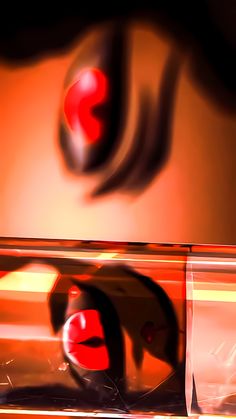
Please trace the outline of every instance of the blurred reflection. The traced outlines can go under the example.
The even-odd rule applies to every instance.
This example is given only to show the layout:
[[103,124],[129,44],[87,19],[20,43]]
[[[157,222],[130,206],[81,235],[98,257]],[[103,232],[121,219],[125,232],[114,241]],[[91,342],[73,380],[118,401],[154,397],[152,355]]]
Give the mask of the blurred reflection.
[[[61,249],[45,241],[37,247],[37,242],[3,240],[0,287],[1,291],[1,398],[2,406],[41,408],[55,407],[55,409],[68,407],[85,410],[98,409],[123,412],[149,411],[185,414],[185,395],[189,414],[235,414],[235,389],[236,343],[235,338],[236,264],[234,247],[172,246],[75,242],[61,242]],[[186,284],[187,288],[187,320],[186,315]],[[17,243],[21,250],[14,250]],[[187,334],[187,350],[186,348],[185,329]]]
[[[61,258],[43,258],[36,261],[34,257],[2,259],[2,268],[10,262],[11,268],[18,263],[17,271],[5,273],[1,280],[1,360],[3,378],[9,377],[12,385],[8,383],[2,390],[1,399],[2,407],[12,406],[16,408],[59,409],[71,408],[75,409],[129,412],[136,411],[148,412],[153,411],[186,414],[184,385],[185,363],[185,300],[184,255],[163,255],[160,260],[155,255],[150,262],[143,261],[140,266],[137,258],[130,264],[105,261],[101,258],[105,253],[97,253],[97,259],[93,253],[89,262],[89,253],[81,260]],[[14,301],[15,310],[10,309]],[[116,256],[123,258],[119,251]]]
[[[203,413],[214,414],[221,414],[236,415],[236,335],[235,331],[236,325],[235,321],[236,317],[236,261],[232,254],[229,253],[227,259],[212,254],[212,258],[209,260],[204,253],[200,256],[192,256],[188,258],[187,267],[187,276],[189,280],[189,284],[192,288],[192,330],[190,336],[192,335],[191,349],[192,357],[190,361],[195,380],[198,404]],[[193,406],[192,413],[196,412]]]

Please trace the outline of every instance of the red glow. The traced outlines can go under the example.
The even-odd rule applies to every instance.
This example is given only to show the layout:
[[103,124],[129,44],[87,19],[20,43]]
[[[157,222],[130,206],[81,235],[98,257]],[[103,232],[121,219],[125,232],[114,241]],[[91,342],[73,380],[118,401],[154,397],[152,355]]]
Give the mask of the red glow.
[[77,298],[80,294],[81,293],[78,287],[74,285],[69,289],[69,298]]
[[104,339],[104,333],[100,318],[99,311],[90,309],[92,310],[82,310],[72,315],[66,322],[63,328],[63,343],[65,352],[68,358],[76,365],[82,368],[90,370],[105,370],[109,368],[109,357],[107,348]]
[[77,275],[74,275],[75,278],[82,281],[87,281],[91,279],[91,275],[87,274],[81,274]]
[[85,136],[85,140],[88,142],[96,142],[101,139],[104,131],[104,124],[101,119],[94,115],[95,108],[103,104],[107,101],[108,93],[108,83],[105,75],[100,69],[85,69],[79,74],[78,81],[73,84],[69,89],[66,95],[64,105],[64,110],[67,121],[71,129],[77,132],[82,129]]

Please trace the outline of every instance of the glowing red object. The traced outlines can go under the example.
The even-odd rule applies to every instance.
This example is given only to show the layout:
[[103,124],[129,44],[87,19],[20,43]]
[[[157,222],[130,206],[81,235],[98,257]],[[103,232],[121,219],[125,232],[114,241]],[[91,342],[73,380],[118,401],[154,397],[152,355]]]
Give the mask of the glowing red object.
[[108,83],[107,78],[101,70],[93,68],[91,69],[86,69],[80,72],[77,80],[69,89],[65,97],[64,106],[64,112],[68,123],[71,129],[76,132],[80,132],[82,130],[86,142],[97,142],[102,138],[104,131],[104,121],[94,115],[95,108],[104,104],[105,104],[108,98]]
[[104,339],[104,333],[100,318],[100,313],[96,310],[91,309],[87,310],[82,310],[73,314],[66,322],[63,328],[63,344],[66,355],[73,364],[82,368],[89,370],[105,370],[109,368],[109,354]]
[[74,275],[75,278],[81,281],[87,281],[91,279],[91,275],[89,274],[77,274],[79,275]]
[[80,295],[81,291],[79,289],[76,285],[74,285],[70,287],[69,292],[69,298],[76,298]]

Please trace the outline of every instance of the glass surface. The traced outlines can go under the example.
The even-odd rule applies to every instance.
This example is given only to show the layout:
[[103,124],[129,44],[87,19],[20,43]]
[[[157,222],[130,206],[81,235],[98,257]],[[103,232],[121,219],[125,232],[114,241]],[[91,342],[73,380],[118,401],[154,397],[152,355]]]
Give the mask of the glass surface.
[[120,416],[155,415],[176,416],[221,414],[236,415],[235,388],[235,335],[236,251],[234,247],[215,247],[126,243],[16,239],[1,239],[0,278],[0,398],[2,412],[68,414],[79,415]]
[[[202,413],[236,415],[236,293],[236,259],[235,249],[231,248],[226,249],[222,248],[210,254],[203,249],[200,254],[198,247],[198,252],[194,252],[188,257],[187,268],[188,287],[192,289],[192,318],[190,322],[191,332],[188,337],[192,340],[191,358],[192,372],[196,387],[197,401]],[[196,412],[196,406],[192,406],[192,413]]]

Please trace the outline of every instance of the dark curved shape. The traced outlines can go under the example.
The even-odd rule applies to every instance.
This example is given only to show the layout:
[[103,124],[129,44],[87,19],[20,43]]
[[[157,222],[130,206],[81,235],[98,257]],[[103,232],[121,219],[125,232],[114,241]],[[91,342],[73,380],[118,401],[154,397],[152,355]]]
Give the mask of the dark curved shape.
[[174,112],[175,98],[178,81],[179,72],[181,64],[180,58],[175,52],[171,52],[168,58],[164,69],[160,87],[160,91],[156,106],[156,115],[148,96],[148,92],[143,92],[140,99],[139,110],[139,117],[135,134],[135,141],[133,146],[126,158],[116,169],[113,173],[104,180],[91,195],[96,196],[103,195],[121,187],[131,192],[145,188],[153,179],[155,175],[159,172],[165,163],[169,154],[171,141],[172,121]]
[[157,283],[153,282],[150,278],[139,273],[128,267],[122,266],[125,275],[126,274],[131,275],[139,281],[143,283],[157,298],[160,305],[167,319],[170,326],[170,331],[165,350],[165,352],[168,356],[170,364],[175,370],[178,365],[178,323],[174,308],[171,301],[165,292]]
[[138,122],[135,134],[134,133],[135,143],[133,140],[133,147],[131,151],[111,175],[106,178],[92,193],[92,196],[95,197],[103,195],[121,187],[126,181],[127,177],[132,169],[136,164],[141,151],[144,140],[147,127],[148,101],[146,94],[141,100],[140,113]]
[[[208,0],[199,0],[193,3],[185,2],[174,2],[170,0],[160,2],[147,0],[143,2],[109,4],[105,1],[93,4],[91,7],[80,2],[77,6],[69,7],[66,3],[58,5],[55,13],[49,14],[47,9],[41,3],[30,10],[28,5],[21,4],[13,15],[11,5],[5,4],[1,14],[0,37],[0,56],[10,65],[24,65],[31,64],[35,60],[62,53],[76,41],[86,31],[95,25],[110,21],[119,21],[121,27],[123,22],[127,23],[135,19],[147,21],[163,31],[177,42],[187,53],[192,52],[194,77],[214,103],[227,112],[234,112],[236,108],[236,102],[235,98],[236,90],[235,78],[236,70],[235,48],[236,40],[234,27],[235,5],[234,0],[224,2]],[[210,71],[204,71],[208,67]]]
[[173,118],[174,114],[176,92],[178,85],[179,75],[181,64],[180,58],[173,50],[169,56],[165,65],[160,85],[160,90],[156,108],[155,120],[150,122],[154,125],[148,139],[146,134],[143,139],[143,153],[140,149],[139,158],[136,163],[136,171],[128,176],[125,186],[128,189],[133,190],[146,187],[151,182],[154,177],[162,168],[168,159],[171,143]]
[[101,139],[97,142],[87,146],[88,150],[83,162],[81,162],[79,149],[75,150],[72,143],[70,129],[66,126],[66,122],[61,114],[62,120],[59,127],[59,143],[63,153],[68,169],[76,173],[92,173],[103,167],[106,163],[116,147],[119,141],[119,132],[123,117],[123,108],[125,108],[124,99],[125,78],[123,73],[125,68],[126,56],[125,28],[115,24],[113,28],[108,30],[98,41],[96,47],[96,53],[99,57],[99,64],[98,68],[106,75],[109,85],[109,96],[107,102],[93,109],[93,114],[99,117],[103,121],[105,129]]
[[[71,285],[74,284],[78,286],[83,291],[89,293],[91,301],[85,303],[87,309],[92,308],[96,308],[99,312],[101,316],[101,321],[104,329],[106,346],[107,346],[109,354],[110,366],[106,372],[102,371],[97,372],[91,371],[86,374],[86,378],[92,377],[90,382],[94,383],[94,387],[98,387],[100,392],[105,398],[107,395],[106,385],[107,386],[116,388],[119,382],[119,392],[123,393],[125,389],[124,370],[124,347],[119,318],[113,305],[107,296],[99,289],[91,285],[87,285],[81,282],[78,282],[69,277],[65,278],[61,277],[52,291],[49,299],[49,303],[52,325],[56,333],[62,327],[66,320],[66,311],[68,303],[68,291]],[[70,365],[72,373],[79,385],[85,386],[85,382],[75,369]]]

